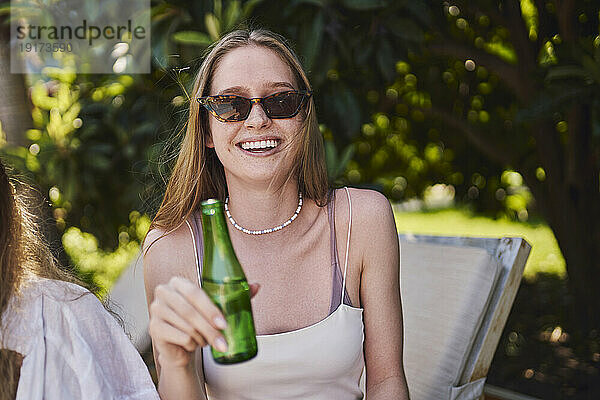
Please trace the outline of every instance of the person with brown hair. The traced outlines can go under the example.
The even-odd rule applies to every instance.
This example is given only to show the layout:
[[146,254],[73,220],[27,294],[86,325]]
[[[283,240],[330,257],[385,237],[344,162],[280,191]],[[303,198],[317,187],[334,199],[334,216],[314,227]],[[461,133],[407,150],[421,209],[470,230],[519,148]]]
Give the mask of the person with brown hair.
[[[378,192],[354,188],[332,189],[328,185],[323,142],[319,128],[311,87],[302,66],[283,37],[262,29],[233,31],[220,39],[207,53],[195,80],[185,135],[161,205],[144,242],[144,270],[150,317],[149,327],[159,378],[159,392],[162,399],[361,399],[365,394],[359,383],[366,367],[366,395],[369,400],[409,399],[402,359],[402,320],[399,284],[399,246],[393,214],[388,200]],[[227,366],[214,363],[206,344],[223,351],[227,345],[220,331],[226,324],[221,313],[201,288],[202,244],[200,202],[213,197],[224,202],[232,244],[249,281],[259,283],[251,285],[253,314],[257,333],[258,355],[247,362]]]
[[25,191],[29,190],[27,185],[8,178],[3,162],[0,163],[0,400],[131,399],[158,399],[158,395],[142,359],[118,323],[107,311],[99,300],[77,279],[61,269],[41,235],[38,218],[30,210]]

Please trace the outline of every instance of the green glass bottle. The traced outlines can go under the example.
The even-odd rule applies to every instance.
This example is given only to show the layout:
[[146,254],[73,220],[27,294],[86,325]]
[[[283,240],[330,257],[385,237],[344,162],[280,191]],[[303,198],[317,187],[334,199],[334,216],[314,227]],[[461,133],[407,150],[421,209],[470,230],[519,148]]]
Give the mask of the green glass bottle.
[[243,270],[236,256],[230,239],[224,214],[222,201],[211,199],[202,202],[202,222],[204,245],[204,251],[202,275],[202,288],[222,312],[227,323],[227,328],[222,333],[228,345],[228,351],[223,353],[211,347],[214,361],[221,364],[230,364],[237,363],[251,359],[257,354],[257,345],[250,300],[250,289]]

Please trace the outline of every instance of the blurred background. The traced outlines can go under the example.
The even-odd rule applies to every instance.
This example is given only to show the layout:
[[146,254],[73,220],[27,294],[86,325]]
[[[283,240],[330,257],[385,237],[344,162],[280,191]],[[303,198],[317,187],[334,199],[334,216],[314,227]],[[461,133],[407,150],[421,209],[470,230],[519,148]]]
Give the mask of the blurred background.
[[[140,245],[158,205],[185,126],[193,78],[206,48],[224,33],[237,27],[266,27],[289,38],[311,79],[326,149],[328,168],[333,184],[373,188],[386,194],[394,206],[398,232],[484,237],[523,236],[534,246],[520,288],[488,376],[489,383],[545,399],[600,399],[600,7],[595,0],[432,1],[418,0],[253,0],[151,1],[152,73],[135,75],[89,75],[73,73],[66,57],[62,67],[47,68],[37,75],[11,74],[8,54],[10,3],[0,1],[0,156],[17,174],[37,186],[46,202],[47,235],[61,261],[106,293],[122,271],[137,258]],[[53,1],[37,1],[39,8]]]

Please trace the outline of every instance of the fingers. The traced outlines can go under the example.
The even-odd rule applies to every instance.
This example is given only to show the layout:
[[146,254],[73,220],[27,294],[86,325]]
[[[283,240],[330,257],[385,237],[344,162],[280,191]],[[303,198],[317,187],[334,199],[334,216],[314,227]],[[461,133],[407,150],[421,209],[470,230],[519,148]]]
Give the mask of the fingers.
[[150,307],[151,337],[160,342],[174,344],[182,347],[187,351],[194,351],[197,346],[211,345],[221,352],[227,351],[227,345],[219,329],[225,329],[226,324],[221,312],[211,301],[204,291],[195,286],[190,282],[182,278],[173,278],[168,284],[156,286],[154,300]]
[[[158,345],[175,345],[188,352],[194,351],[197,347],[209,344],[221,352],[227,351],[227,344],[220,331],[226,328],[226,322],[221,312],[204,291],[186,279],[174,276],[167,285],[158,285],[155,289],[154,300],[150,307],[150,334]],[[261,287],[258,283],[249,284],[251,297],[255,296]]]
[[[209,322],[213,329],[226,329],[226,322],[219,308],[213,303],[205,292],[186,279],[176,277],[171,279],[170,284],[196,311],[200,313],[204,320]],[[185,311],[192,312],[191,308]]]
[[260,288],[260,284],[258,283],[251,283],[253,284],[249,284],[250,288],[250,296],[251,298],[255,296],[259,290]]
[[[181,330],[163,321],[154,320],[150,322],[149,329],[150,333],[153,338],[157,338],[158,342],[175,345],[183,348],[188,352],[193,352],[197,348],[198,344],[193,337]],[[168,341],[164,339],[168,337]]]
[[[176,329],[189,336],[199,346],[203,346],[207,344],[207,342],[203,336],[194,328],[194,326],[183,318],[175,311],[171,307],[161,304],[161,301],[158,297],[157,300],[151,304],[150,309],[151,314],[155,319]],[[172,331],[168,329],[166,333],[170,332]]]

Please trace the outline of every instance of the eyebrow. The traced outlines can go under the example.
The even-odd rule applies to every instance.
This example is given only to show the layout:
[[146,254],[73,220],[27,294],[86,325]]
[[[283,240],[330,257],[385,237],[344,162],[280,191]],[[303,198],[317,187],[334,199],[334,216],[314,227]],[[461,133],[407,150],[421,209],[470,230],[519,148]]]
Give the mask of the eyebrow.
[[[222,90],[216,95],[221,95],[227,93],[239,93],[248,92],[251,90],[244,86],[233,86]],[[280,82],[270,82],[264,86],[268,88],[287,88],[295,90],[291,83],[282,81]]]

